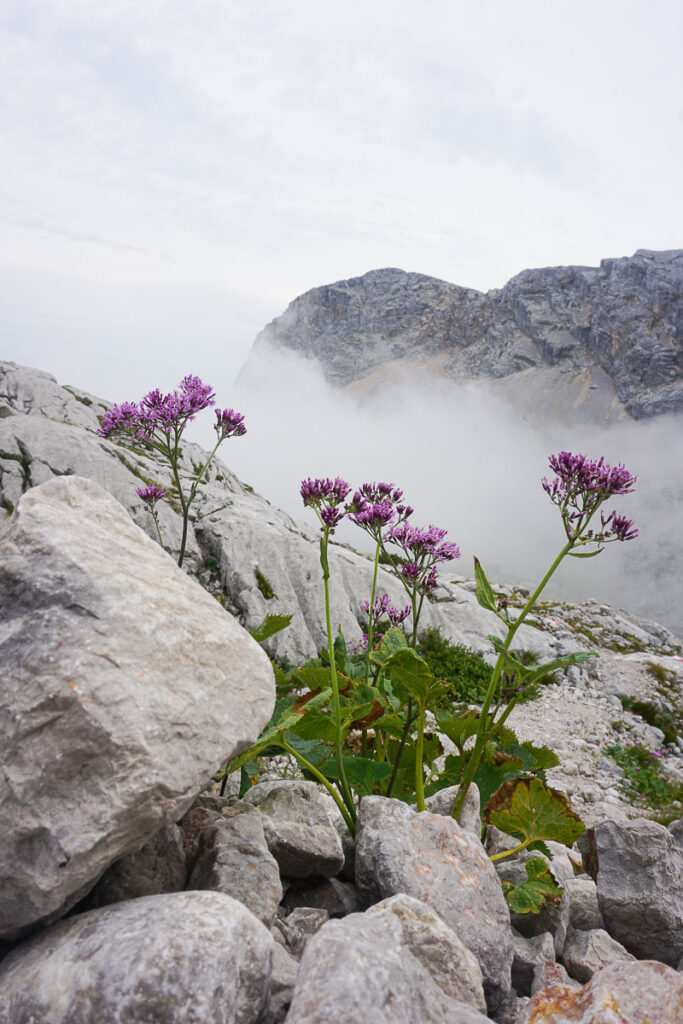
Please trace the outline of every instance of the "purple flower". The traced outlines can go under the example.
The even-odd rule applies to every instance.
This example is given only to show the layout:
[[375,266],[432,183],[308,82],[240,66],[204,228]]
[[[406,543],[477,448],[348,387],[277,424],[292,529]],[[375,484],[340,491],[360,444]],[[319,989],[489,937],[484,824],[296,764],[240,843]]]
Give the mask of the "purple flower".
[[394,506],[390,500],[381,500],[374,504],[366,504],[361,511],[349,513],[351,520],[357,525],[373,533],[381,529],[385,526],[392,522],[395,516]]
[[139,488],[135,491],[143,501],[148,505],[151,510],[158,501],[166,497],[166,490],[163,488],[155,485],[151,485],[144,488]]
[[380,540],[381,530],[392,522],[396,525],[408,518],[414,510],[402,502],[403,491],[392,483],[383,482],[366,482],[354,493],[347,510],[353,522],[372,536],[376,541]]
[[[375,622],[379,622],[383,618],[387,618],[392,626],[397,626],[407,618],[411,612],[411,608],[408,604],[403,609],[398,609],[391,605],[389,596],[384,594],[375,598],[373,609],[373,618]],[[366,600],[359,605],[361,611],[369,615],[370,607],[370,603]]]
[[153,442],[157,431],[167,439],[174,433],[179,434],[198,412],[214,404],[214,393],[210,386],[203,384],[199,377],[188,375],[181,380],[178,390],[165,395],[158,389],[154,389],[144,396],[139,404],[127,402],[114,406],[106,412],[102,419],[99,434],[105,438],[117,435],[148,444]]
[[235,436],[243,436],[247,431],[244,422],[244,415],[229,409],[215,410],[216,418],[216,422],[214,428],[220,440]]
[[603,458],[591,461],[587,456],[564,451],[549,457],[549,465],[556,475],[552,481],[542,478],[542,486],[551,499],[560,509],[568,539],[581,544],[591,543],[599,545],[615,540],[631,540],[639,535],[632,521],[613,512],[606,516],[601,512],[601,531],[587,530],[588,523],[600,505],[612,496],[630,493],[634,488],[636,478],[622,465],[610,466]]
[[338,477],[333,480],[328,478],[308,478],[302,482],[300,492],[304,506],[315,508],[325,528],[331,533],[346,514],[341,506],[351,489],[347,482]]

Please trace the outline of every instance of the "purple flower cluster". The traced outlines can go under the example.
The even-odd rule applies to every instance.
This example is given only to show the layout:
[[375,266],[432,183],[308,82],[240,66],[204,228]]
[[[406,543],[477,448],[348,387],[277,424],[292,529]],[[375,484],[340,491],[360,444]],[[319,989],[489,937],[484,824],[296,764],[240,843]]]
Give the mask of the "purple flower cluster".
[[167,492],[164,488],[155,485],[151,485],[144,488],[139,488],[135,491],[141,499],[148,505],[151,510],[158,501],[166,497]]
[[[373,606],[373,621],[379,622],[384,618],[388,619],[390,625],[397,626],[407,618],[411,612],[411,608],[409,604],[400,610],[391,605],[389,596],[385,594],[376,597]],[[369,615],[370,609],[370,602],[367,600],[361,603],[360,608],[361,612]]]
[[128,402],[113,406],[104,414],[99,431],[100,436],[107,438],[116,435],[127,437],[148,444],[154,441],[156,431],[170,439],[171,433],[179,434],[198,412],[215,404],[215,396],[211,387],[204,384],[198,376],[188,375],[181,380],[177,391],[164,394],[158,389],[154,389],[144,396],[139,404]]
[[386,539],[399,547],[403,554],[400,564],[400,572],[406,584],[415,586],[425,594],[437,586],[438,578],[436,565],[459,558],[461,553],[456,543],[446,541],[447,531],[432,525],[425,528],[413,527],[404,522],[389,530]]
[[216,420],[214,428],[220,441],[233,436],[243,436],[247,431],[244,421],[244,415],[229,409],[215,410]]
[[345,511],[341,506],[351,489],[350,484],[338,477],[333,480],[328,478],[309,478],[301,482],[300,492],[304,506],[314,508],[318,514],[324,526],[331,534],[344,517]]
[[563,451],[549,457],[549,465],[556,475],[552,481],[542,478],[542,486],[551,499],[560,509],[568,538],[576,542],[601,544],[616,540],[629,540],[639,536],[632,520],[613,511],[607,515],[601,512],[601,530],[595,531],[586,529],[590,519],[604,501],[616,495],[623,495],[633,491],[637,479],[622,464],[611,466],[602,458],[593,461],[584,455]]

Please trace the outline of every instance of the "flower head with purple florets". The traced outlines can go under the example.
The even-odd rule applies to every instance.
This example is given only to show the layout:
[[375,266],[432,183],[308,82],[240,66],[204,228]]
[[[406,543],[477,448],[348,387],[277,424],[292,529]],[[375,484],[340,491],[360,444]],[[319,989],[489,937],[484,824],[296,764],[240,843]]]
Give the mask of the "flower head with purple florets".
[[[397,626],[403,622],[411,613],[411,606],[407,605],[401,609],[392,606],[388,595],[384,594],[375,598],[373,609],[373,619],[379,626],[384,618],[387,620],[391,626]],[[367,600],[360,604],[360,610],[369,616],[370,608],[370,602]]]
[[313,508],[318,515],[324,529],[331,534],[346,514],[342,504],[352,488],[341,478],[337,477],[333,480],[329,478],[309,478],[301,482],[300,492],[304,506]]
[[404,503],[402,490],[391,483],[383,482],[366,482],[355,492],[347,507],[347,511],[351,520],[378,542],[381,538],[381,531],[391,524],[395,526],[404,521],[412,515],[413,509]]
[[229,409],[215,410],[216,420],[214,428],[218,437],[221,441],[227,438],[235,436],[243,436],[247,431],[244,421],[244,415]]
[[392,528],[387,532],[386,540],[398,546],[403,556],[398,560],[399,576],[407,590],[416,589],[425,594],[434,589],[438,581],[437,565],[459,558],[461,553],[457,543],[446,541],[447,531],[430,524],[427,528],[414,527],[404,522]]
[[549,466],[556,475],[552,481],[542,478],[542,487],[560,510],[568,539],[575,544],[595,544],[600,545],[617,540],[623,541],[633,539],[639,535],[633,521],[613,511],[606,515],[601,511],[601,526],[599,530],[588,529],[589,521],[600,506],[612,496],[632,493],[637,479],[621,464],[613,466],[607,463],[604,458],[593,460],[584,455],[562,451],[549,457]]
[[163,487],[151,485],[144,488],[139,488],[135,491],[141,499],[149,506],[150,510],[153,509],[157,502],[165,498],[167,493]]

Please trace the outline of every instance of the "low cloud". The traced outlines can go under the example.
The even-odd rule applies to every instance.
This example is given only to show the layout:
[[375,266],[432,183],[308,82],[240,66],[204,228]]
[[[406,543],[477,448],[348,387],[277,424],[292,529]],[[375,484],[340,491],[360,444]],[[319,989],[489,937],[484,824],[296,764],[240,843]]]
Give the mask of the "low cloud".
[[[317,364],[288,353],[269,351],[252,358],[230,393],[230,402],[246,414],[248,437],[221,453],[237,474],[273,502],[303,521],[312,515],[300,505],[299,485],[308,476],[342,476],[355,486],[368,479],[388,479],[401,486],[415,510],[414,523],[443,525],[462,549],[463,558],[452,566],[458,574],[472,576],[473,554],[480,558],[491,579],[534,586],[565,540],[559,514],[541,488],[540,479],[549,473],[547,455],[564,448],[622,463],[639,476],[637,492],[617,500],[614,506],[638,524],[640,536],[636,541],[612,544],[594,560],[567,559],[547,595],[577,600],[589,597],[661,622],[682,636],[683,559],[679,539],[683,490],[674,468],[683,464],[683,442],[676,418],[666,417],[647,423],[626,422],[608,429],[571,427],[542,431],[526,423],[479,384],[457,385],[434,381],[387,387],[372,396],[354,395],[328,387]],[[361,549],[365,535],[348,524],[339,538]]]

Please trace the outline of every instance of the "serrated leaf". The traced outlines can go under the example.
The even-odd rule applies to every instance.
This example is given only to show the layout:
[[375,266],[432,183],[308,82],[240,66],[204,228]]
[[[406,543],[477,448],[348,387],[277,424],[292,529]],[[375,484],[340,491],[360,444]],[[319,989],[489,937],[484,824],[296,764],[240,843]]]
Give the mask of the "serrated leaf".
[[536,747],[530,740],[520,744],[516,742],[506,746],[506,750],[521,759],[523,763],[524,770],[530,773],[542,771],[555,767],[560,763],[557,755],[549,747]]
[[329,667],[315,666],[305,666],[292,673],[290,681],[300,687],[308,688],[310,691],[315,692],[319,690],[329,688],[331,684],[331,671]]
[[277,702],[271,721],[259,738],[255,743],[227,765],[227,774],[239,769],[267,747],[272,744],[289,729],[296,725],[302,716],[328,703],[332,691],[328,689],[317,695],[303,705],[297,704],[295,698],[289,697]]
[[474,565],[476,588],[475,592],[478,603],[484,608],[498,614],[497,604],[495,595],[480,563],[476,555],[474,558]]
[[553,789],[537,778],[530,778],[504,782],[484,806],[483,817],[486,822],[494,825],[502,831],[523,841],[553,840],[571,846],[585,830],[585,826],[572,807],[566,794]]
[[371,661],[379,665],[383,666],[392,655],[401,650],[407,649],[408,645],[403,631],[396,627],[391,627],[384,635],[378,648],[371,653]]
[[417,699],[420,704],[425,705],[430,692],[430,687],[434,680],[434,676],[426,661],[422,658],[412,649],[406,647],[395,652],[384,663],[385,671],[390,674],[393,690],[397,692],[397,684],[404,690],[407,696]]
[[538,914],[544,905],[558,905],[564,891],[555,881],[550,874],[546,862],[540,858],[531,858],[526,864],[527,880],[519,885],[507,888],[505,893],[508,904],[513,912],[521,914],[529,913]]
[[265,618],[259,625],[252,630],[247,631],[259,644],[288,627],[292,621],[293,615],[268,614]]
[[299,754],[314,765],[318,766],[330,758],[334,755],[334,749],[332,744],[316,739],[305,739],[287,731],[286,736],[287,743]]
[[444,713],[437,713],[437,724],[440,731],[458,747],[462,747],[468,738],[476,734],[479,720],[477,712],[473,710],[469,710],[456,718]]
[[288,732],[303,739],[309,740],[314,739],[334,743],[336,738],[336,726],[332,717],[317,710],[312,710],[301,716],[300,720],[289,727]]

